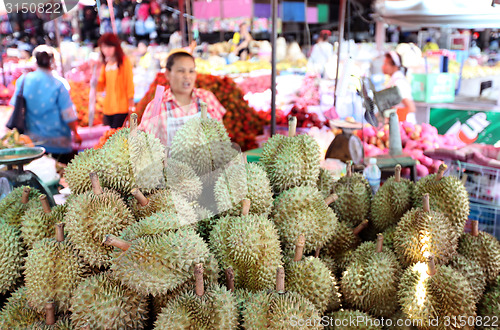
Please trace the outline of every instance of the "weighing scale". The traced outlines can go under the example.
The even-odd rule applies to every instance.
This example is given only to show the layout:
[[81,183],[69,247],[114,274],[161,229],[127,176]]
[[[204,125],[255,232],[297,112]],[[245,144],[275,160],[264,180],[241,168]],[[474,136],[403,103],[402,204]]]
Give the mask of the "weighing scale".
[[49,202],[52,207],[56,205],[52,194],[50,190],[41,180],[37,175],[30,171],[24,170],[24,165],[29,163],[34,160],[42,157],[45,153],[45,149],[42,147],[23,147],[19,148],[13,148],[0,150],[0,166],[2,165],[7,166],[7,170],[0,170],[0,178],[3,177],[7,179],[12,189],[25,185],[38,189],[41,193],[46,195]]
[[342,134],[335,136],[326,153],[326,158],[331,158],[338,159],[344,162],[351,160],[356,164],[360,163],[363,157],[363,146],[359,137],[352,134],[356,130],[362,129],[362,123],[354,123],[342,120],[329,120],[330,127],[342,128]]

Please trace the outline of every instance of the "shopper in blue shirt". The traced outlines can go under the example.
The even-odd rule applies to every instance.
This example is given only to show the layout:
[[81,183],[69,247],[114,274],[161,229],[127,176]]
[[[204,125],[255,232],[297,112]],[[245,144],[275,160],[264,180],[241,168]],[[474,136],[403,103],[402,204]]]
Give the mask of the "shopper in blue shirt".
[[26,74],[20,77],[16,84],[16,91],[11,101],[14,101],[24,81],[23,94],[26,101],[26,133],[32,140],[45,148],[54,158],[63,163],[67,163],[71,160],[73,156],[71,144],[72,132],[76,143],[81,144],[81,138],[78,134],[77,129],[77,116],[72,103],[68,90],[64,85],[60,78],[54,76],[51,69],[54,65],[54,52],[52,47],[43,45],[38,47],[34,50],[34,54],[37,64],[37,70]]

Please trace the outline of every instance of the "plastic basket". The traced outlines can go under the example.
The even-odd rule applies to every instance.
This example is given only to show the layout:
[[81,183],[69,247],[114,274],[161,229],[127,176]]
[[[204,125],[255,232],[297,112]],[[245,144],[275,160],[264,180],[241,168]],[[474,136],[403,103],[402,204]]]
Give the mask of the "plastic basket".
[[477,220],[479,224],[479,230],[490,234],[494,236],[500,240],[500,207],[498,206],[489,205],[476,203],[470,203],[470,209],[469,220],[466,225],[465,228],[466,233],[471,231],[471,225],[470,220]]
[[457,161],[452,161],[449,165],[449,174],[457,177],[462,180],[465,173],[467,175],[467,179],[465,183],[465,186],[469,194],[470,202],[485,203],[500,207],[500,169],[474,164]]

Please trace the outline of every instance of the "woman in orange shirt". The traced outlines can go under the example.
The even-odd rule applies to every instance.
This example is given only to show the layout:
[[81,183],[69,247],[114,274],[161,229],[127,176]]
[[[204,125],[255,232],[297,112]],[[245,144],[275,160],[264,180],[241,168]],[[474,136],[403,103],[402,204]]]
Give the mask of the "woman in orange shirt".
[[97,91],[105,91],[104,107],[103,111],[104,117],[103,119],[104,125],[108,125],[112,128],[121,128],[129,113],[133,111],[134,103],[134,90],[132,66],[130,61],[125,55],[121,47],[119,38],[110,32],[102,35],[98,42],[103,60],[103,64],[97,86]]

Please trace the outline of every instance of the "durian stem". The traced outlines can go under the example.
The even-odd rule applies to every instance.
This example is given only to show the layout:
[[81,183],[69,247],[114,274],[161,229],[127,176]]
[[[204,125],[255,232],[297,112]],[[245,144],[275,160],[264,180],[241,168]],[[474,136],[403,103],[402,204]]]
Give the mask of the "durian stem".
[[315,251],[315,255],[314,253],[315,258],[319,258],[321,249],[321,247],[318,247]]
[[234,292],[234,271],[231,266],[225,271],[226,279],[226,285],[228,289],[232,292]]
[[195,265],[194,271],[195,279],[195,291],[196,295],[200,297],[204,295],[204,288],[203,275],[204,271],[203,264],[200,263]]
[[96,195],[100,195],[103,193],[102,188],[100,184],[99,179],[96,172],[92,172],[89,174],[92,186],[93,193]]
[[241,203],[242,205],[242,210],[241,212],[242,216],[245,216],[249,214],[249,213],[251,202],[249,199],[243,199]]
[[300,234],[297,239],[296,241],[295,252],[294,261],[299,261],[302,259],[304,246],[305,246],[305,236],[304,234]]
[[479,222],[476,220],[472,220],[471,222],[472,228],[471,235],[475,237],[478,237],[479,235],[479,225],[478,227]]
[[422,196],[423,211],[427,213],[430,212],[430,208],[429,193],[428,195],[427,193]]
[[59,242],[63,242],[65,238],[64,237],[64,229],[65,223],[58,223],[54,226],[56,226],[55,230],[56,234],[56,241]]
[[113,246],[122,250],[123,251],[127,251],[130,247],[131,245],[132,244],[122,239],[116,237],[112,235],[106,235],[104,240],[103,241],[104,244],[111,246]]
[[384,238],[382,234],[378,234],[377,237],[376,252],[378,253],[382,252],[383,248],[383,242]]
[[27,204],[29,200],[29,196],[31,189],[30,187],[24,187],[23,190],[21,201],[22,204]]
[[289,137],[293,137],[296,136],[297,118],[294,116],[293,116],[289,118],[289,128],[288,135]]
[[468,175],[465,173],[464,173],[461,180],[462,184],[465,186],[467,181]]
[[277,271],[276,284],[276,289],[277,293],[282,294],[286,293],[285,292],[285,275],[284,268],[282,267],[278,267]]
[[438,172],[435,178],[437,182],[438,181],[441,180],[443,177],[445,170],[446,172],[447,166],[446,164],[441,164],[439,167]]
[[248,159],[247,154],[243,153],[242,156],[243,165],[244,163],[245,165],[248,164]]
[[428,256],[427,261],[428,268],[427,273],[430,277],[431,276],[435,275],[436,271],[436,267],[434,257],[435,256],[432,255]]
[[400,164],[397,164],[395,168],[395,180],[396,182],[400,182],[401,180],[401,169],[402,169]]
[[369,222],[368,220],[365,220],[360,224],[353,230],[353,234],[357,236],[368,226]]
[[131,192],[131,193],[136,199],[142,207],[143,207],[149,204],[149,202],[148,198],[146,198],[138,188],[133,188]]
[[44,212],[46,213],[50,213],[51,211],[51,207],[48,200],[46,195],[42,195],[41,194],[40,199],[42,206]]
[[208,119],[207,118],[207,104],[204,102],[200,102],[201,119],[204,120]]
[[45,308],[46,319],[45,320],[46,325],[54,325],[55,323],[55,309],[53,301],[48,303],[46,303]]
[[346,167],[346,176],[348,177],[352,177],[352,161],[348,161]]
[[137,113],[132,113],[130,116],[130,131],[132,135],[134,135],[136,134],[138,117]]
[[331,204],[337,200],[339,198],[337,194],[334,193],[334,194],[329,195],[325,200],[325,202],[327,206]]

